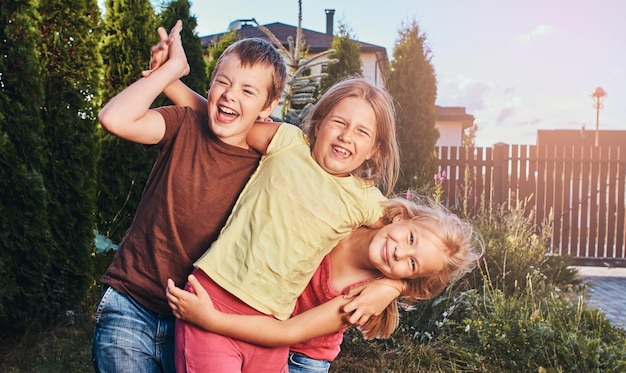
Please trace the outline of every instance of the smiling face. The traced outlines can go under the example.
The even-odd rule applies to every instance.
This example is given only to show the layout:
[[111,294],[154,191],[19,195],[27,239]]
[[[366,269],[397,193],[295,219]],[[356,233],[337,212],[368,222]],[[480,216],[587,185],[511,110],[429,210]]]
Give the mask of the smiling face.
[[374,111],[367,101],[361,98],[353,97],[347,97],[338,102],[324,118],[316,129],[316,139],[312,149],[312,156],[325,171],[335,176],[342,177],[347,176],[373,155],[377,150],[376,146],[377,132],[376,119]]
[[371,262],[383,276],[393,279],[411,279],[435,275],[442,271],[446,262],[446,257],[441,239],[433,233],[433,230],[417,220],[400,220],[381,228],[372,240],[369,249],[369,257]]
[[264,118],[268,117],[276,105],[277,100],[267,106],[267,101],[272,81],[272,67],[259,64],[245,68],[241,66],[241,62],[238,56],[234,54],[230,54],[222,59],[210,88],[207,99],[208,103],[209,125],[212,131],[223,141],[231,145],[247,148],[246,137],[253,124],[259,117]]

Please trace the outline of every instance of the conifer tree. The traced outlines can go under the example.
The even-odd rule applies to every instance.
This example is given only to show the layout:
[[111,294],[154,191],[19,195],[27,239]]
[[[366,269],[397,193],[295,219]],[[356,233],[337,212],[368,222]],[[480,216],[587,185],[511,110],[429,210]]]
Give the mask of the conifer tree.
[[0,331],[22,331],[36,323],[46,321],[45,318],[57,309],[50,284],[53,275],[50,271],[50,258],[57,248],[51,237],[47,216],[47,193],[41,171],[44,166],[42,154],[43,144],[43,126],[40,117],[43,95],[40,66],[36,51],[40,41],[37,30],[39,18],[34,0],[16,0],[0,2],[0,104],[0,188],[2,195],[0,202],[0,292]]
[[436,125],[435,103],[437,90],[435,72],[431,60],[431,52],[426,42],[426,37],[420,30],[416,21],[412,20],[401,27],[398,40],[394,46],[393,59],[390,64],[390,69],[387,79],[387,89],[397,103],[397,136],[400,149],[402,170],[397,185],[398,192],[402,192],[409,188],[425,188],[431,183],[436,169],[437,158],[435,152],[435,144],[439,135]]
[[[102,154],[98,167],[98,178],[97,218],[98,230],[110,238],[116,243],[120,241],[131,222],[141,197],[142,191],[156,157],[156,152],[147,152],[141,146],[116,137],[102,130]],[[149,67],[150,49],[158,41],[158,37],[154,11],[149,0],[105,0],[104,39],[101,51],[104,67],[104,89],[103,98],[105,102],[141,77],[141,72]]]
[[348,25],[340,22],[338,34],[334,36],[332,46],[335,52],[329,55],[329,58],[336,60],[338,62],[329,64],[325,71],[327,75],[322,78],[320,85],[320,95],[327,91],[334,83],[347,76],[362,76],[362,64],[359,44],[355,39]]
[[[181,33],[182,42],[190,69],[190,73],[180,79],[193,90],[201,95],[205,96],[208,90],[208,79],[206,73],[206,64],[203,55],[201,40],[195,30],[197,26],[197,21],[196,17],[190,15],[190,4],[188,0],[171,0],[159,15],[160,24],[169,32],[178,19],[182,20],[183,26]],[[157,101],[156,106],[161,106],[172,103],[162,95],[162,100]]]
[[101,41],[100,11],[96,0],[51,0],[40,3],[39,10],[42,19],[40,27],[42,38],[39,48],[45,97],[41,113],[44,124],[44,136],[46,143],[44,154],[46,163],[43,173],[49,196],[48,210],[52,239],[57,245],[57,250],[52,253],[50,270],[52,274],[54,295],[60,307],[65,310],[76,306],[83,298],[92,278],[92,263],[91,256],[94,246],[94,222],[96,195],[96,163],[99,153],[96,112],[99,107],[98,99],[101,68],[101,61],[98,48]]

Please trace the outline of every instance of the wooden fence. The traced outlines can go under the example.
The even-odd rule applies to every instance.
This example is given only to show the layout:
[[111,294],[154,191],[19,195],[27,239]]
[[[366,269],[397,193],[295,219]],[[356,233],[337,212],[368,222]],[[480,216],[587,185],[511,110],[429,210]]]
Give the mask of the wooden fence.
[[447,177],[443,184],[443,199],[449,204],[472,211],[499,206],[513,206],[520,201],[527,201],[527,208],[535,211],[535,222],[538,226],[547,222],[549,215],[553,215],[553,234],[551,247],[554,254],[572,256],[578,264],[626,265],[625,228],[626,180],[626,144],[618,146],[544,145],[540,146],[496,144],[493,148],[438,147],[440,171],[445,170]]

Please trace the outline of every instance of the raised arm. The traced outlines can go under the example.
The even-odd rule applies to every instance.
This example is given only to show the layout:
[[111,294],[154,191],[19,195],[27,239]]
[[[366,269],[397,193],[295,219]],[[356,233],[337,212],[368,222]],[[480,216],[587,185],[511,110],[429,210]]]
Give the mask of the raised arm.
[[249,146],[261,153],[266,154],[267,149],[271,141],[278,130],[281,124],[273,122],[257,121],[252,127],[247,136],[246,140]]
[[[197,93],[184,84],[181,80],[176,80],[165,88],[163,92],[175,105],[182,106],[189,106],[195,111],[206,115],[207,105],[207,101],[205,97]],[[147,77],[149,76],[166,62],[169,58],[169,49],[175,39],[175,27],[169,35],[166,31],[162,26],[157,29],[160,41],[151,48],[150,69],[142,71],[142,76]]]
[[155,144],[162,139],[165,133],[165,123],[163,117],[156,111],[150,110],[150,106],[159,94],[167,87],[189,72],[189,68],[180,37],[180,32],[182,28],[182,22],[178,21],[169,35],[172,41],[168,51],[168,59],[162,66],[152,72],[149,76],[141,78],[111,99],[99,113],[99,122],[111,133],[127,140],[143,144]]
[[187,106],[191,108],[195,111],[203,115],[207,115],[207,99],[190,88],[180,80],[177,80],[166,87],[163,92],[176,106]]
[[[163,92],[175,105],[191,107],[194,111],[206,115],[207,111],[207,99],[191,89],[180,80],[177,80],[166,86]],[[260,152],[264,153],[278,128],[278,124],[266,120],[259,121],[254,125],[247,138],[248,145]],[[159,43],[152,47],[151,52],[150,69],[142,72],[143,77],[149,76],[167,61],[169,57],[169,49],[173,42],[173,34],[168,35],[161,26],[158,30],[160,39]],[[270,124],[262,125],[262,123],[272,123]]]
[[341,312],[341,308],[350,301],[341,296],[335,298],[325,303],[289,319],[282,321],[265,316],[227,314],[214,309],[208,294],[192,274],[188,280],[194,290],[195,294],[176,287],[172,281],[168,280],[167,298],[175,316],[206,330],[250,343],[268,347],[288,346],[322,336],[333,333],[348,325],[344,320],[347,315]]

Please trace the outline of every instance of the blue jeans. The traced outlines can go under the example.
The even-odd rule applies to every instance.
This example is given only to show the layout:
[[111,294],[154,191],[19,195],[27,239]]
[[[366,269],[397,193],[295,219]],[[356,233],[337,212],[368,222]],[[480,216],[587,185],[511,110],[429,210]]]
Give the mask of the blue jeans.
[[162,316],[148,310],[129,296],[120,293],[108,286],[104,286],[97,305],[95,319],[95,329],[92,350],[92,356],[95,372],[114,372],[175,373],[174,344],[175,317],[171,316]]
[[318,360],[310,358],[305,355],[297,353],[290,352],[289,355],[288,366],[289,364],[289,373],[309,373],[328,372],[330,367],[330,362],[325,360]]

